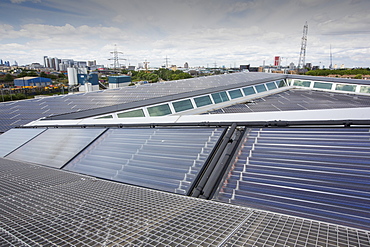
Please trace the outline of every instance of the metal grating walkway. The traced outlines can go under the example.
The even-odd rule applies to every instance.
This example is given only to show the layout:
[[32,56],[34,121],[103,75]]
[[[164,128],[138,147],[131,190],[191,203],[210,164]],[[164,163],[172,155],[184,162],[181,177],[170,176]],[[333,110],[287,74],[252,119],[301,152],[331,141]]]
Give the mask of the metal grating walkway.
[[369,232],[357,231],[359,230],[324,223],[285,215],[276,214],[269,212],[259,211],[253,213],[245,224],[226,242],[225,246],[272,246],[276,247],[297,246],[370,246]]
[[[221,246],[271,246],[270,243],[280,243],[288,245],[295,242],[297,246],[310,246],[316,244],[326,246],[370,246],[369,232],[272,213],[252,210],[248,208],[194,198],[101,180],[56,169],[0,159],[1,192],[11,183],[13,190],[0,194],[0,246]],[[312,228],[306,228],[308,223]]]

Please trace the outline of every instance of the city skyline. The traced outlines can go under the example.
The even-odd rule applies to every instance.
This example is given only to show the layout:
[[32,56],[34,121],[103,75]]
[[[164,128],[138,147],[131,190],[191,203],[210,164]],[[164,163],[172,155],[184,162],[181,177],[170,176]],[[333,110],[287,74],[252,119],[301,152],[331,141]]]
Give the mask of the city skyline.
[[160,67],[166,62],[180,66],[187,62],[190,67],[213,65],[230,67],[248,64],[255,66],[274,64],[274,56],[282,57],[281,65],[298,64],[303,27],[307,20],[308,32],[306,62],[329,68],[330,46],[333,56],[333,65],[349,67],[370,67],[370,50],[368,43],[370,36],[370,16],[367,12],[370,2],[366,0],[266,0],[198,1],[194,0],[180,1],[167,0],[155,1],[144,0],[139,2],[112,0],[102,2],[95,0],[72,1],[40,0],[7,0],[0,3],[0,59],[12,62],[16,61],[21,65],[37,62],[43,64],[43,56],[64,58],[85,61],[94,60],[105,66],[112,64],[111,58],[116,44],[118,51],[123,52],[120,56],[122,64],[128,66],[149,61],[151,67]]

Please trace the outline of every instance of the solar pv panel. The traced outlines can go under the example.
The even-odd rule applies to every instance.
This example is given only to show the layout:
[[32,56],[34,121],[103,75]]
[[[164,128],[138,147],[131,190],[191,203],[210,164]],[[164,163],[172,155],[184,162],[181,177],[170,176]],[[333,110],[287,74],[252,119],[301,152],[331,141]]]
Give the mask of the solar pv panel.
[[[104,131],[101,129],[48,129],[24,145],[5,157],[12,159],[39,164],[45,164],[56,168],[60,168],[64,165],[98,136]],[[34,129],[24,129],[23,132],[32,132]]]
[[4,157],[5,156],[30,140],[44,131],[44,129],[11,129],[0,136],[0,157]]

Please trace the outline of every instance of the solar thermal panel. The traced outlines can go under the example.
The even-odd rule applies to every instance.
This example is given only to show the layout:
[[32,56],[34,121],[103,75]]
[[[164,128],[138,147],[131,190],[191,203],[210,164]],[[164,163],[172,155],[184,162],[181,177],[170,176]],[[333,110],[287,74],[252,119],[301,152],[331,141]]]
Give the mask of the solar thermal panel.
[[251,129],[245,139],[236,159],[229,172],[229,177],[225,179],[217,197],[218,200],[303,217],[337,223],[369,230],[370,220],[370,194],[368,189],[370,185],[370,158],[368,154],[370,150],[370,133],[368,128],[351,128],[353,129],[335,128],[317,129],[313,128],[287,129],[281,128],[271,129],[263,128],[261,129]]
[[223,132],[223,129],[202,128],[198,129],[172,129],[110,129],[88,149],[82,153],[69,163],[64,169],[113,180],[182,194],[186,194],[189,190],[193,181],[202,168],[207,158],[216,144]]

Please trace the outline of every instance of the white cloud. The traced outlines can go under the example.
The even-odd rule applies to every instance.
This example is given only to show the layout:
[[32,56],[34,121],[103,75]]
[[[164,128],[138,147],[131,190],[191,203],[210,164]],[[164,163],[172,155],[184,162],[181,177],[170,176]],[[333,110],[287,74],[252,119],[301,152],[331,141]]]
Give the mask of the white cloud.
[[40,0],[11,0],[11,3],[16,3],[17,4],[25,2],[28,2],[39,3],[42,1]]
[[[275,55],[286,57],[287,62],[298,62],[303,26],[307,19],[309,27],[306,62],[317,63],[326,59],[329,45],[338,48],[337,55],[343,54],[342,58],[354,64],[362,57],[364,65],[370,63],[369,58],[364,56],[363,48],[368,46],[370,23],[370,16],[367,11],[370,2],[358,0],[234,0],[227,1],[219,0],[160,0],[156,1],[148,0],[135,1],[125,0],[89,0],[73,1],[48,0],[40,2],[39,9],[25,4],[12,7],[12,13],[23,13],[15,19],[6,10],[0,10],[4,21],[0,21],[0,45],[8,48],[3,54],[17,54],[16,48],[28,54],[29,60],[19,63],[29,63],[41,58],[45,55],[64,58],[68,57],[76,59],[95,58],[103,64],[107,64],[115,43],[124,54],[124,58],[129,58],[132,64],[148,59],[152,66],[163,65],[165,56],[169,56],[172,63],[182,64],[186,61],[193,65],[212,64],[216,59],[218,64],[249,63],[257,67],[265,60],[267,64],[272,63]],[[13,3],[21,3],[25,0],[13,0]],[[12,45],[19,44],[17,48]],[[351,61],[352,57],[357,61]]]
[[323,34],[345,34],[354,33],[352,34],[361,33],[370,33],[370,13],[366,12],[367,13],[358,13],[346,15],[336,19],[332,19],[318,24],[318,28],[320,29]]

